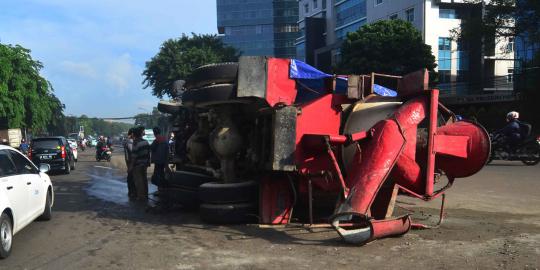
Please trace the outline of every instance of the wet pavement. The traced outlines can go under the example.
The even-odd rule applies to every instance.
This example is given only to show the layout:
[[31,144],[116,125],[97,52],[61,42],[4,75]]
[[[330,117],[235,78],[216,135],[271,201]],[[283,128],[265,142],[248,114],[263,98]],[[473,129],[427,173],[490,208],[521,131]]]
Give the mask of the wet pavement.
[[[88,186],[85,190],[88,195],[105,201],[125,206],[130,206],[130,201],[127,195],[128,191],[126,183],[126,176],[124,172],[119,169],[113,168],[109,163],[102,165],[94,165],[89,168],[87,175],[91,178]],[[150,203],[159,198],[152,196],[157,190],[156,186],[149,184]],[[148,175],[148,179],[150,179],[150,175]]]
[[[262,228],[253,225],[239,226],[215,226],[202,223],[197,213],[175,208],[158,212],[155,207],[129,201],[123,170],[113,168],[111,163],[95,162],[91,151],[81,152],[76,169],[69,175],[51,175],[56,194],[52,220],[47,222],[34,222],[15,236],[12,254],[8,259],[0,261],[0,269],[270,269],[393,269],[414,268],[437,269],[539,269],[540,263],[540,166],[526,167],[516,163],[499,163],[487,167],[478,175],[465,179],[458,179],[448,194],[446,222],[438,229],[413,231],[403,237],[384,239],[361,247],[344,244],[332,229],[307,230],[296,226],[281,228]],[[428,216],[437,216],[437,205],[410,203],[401,198],[406,207]]]

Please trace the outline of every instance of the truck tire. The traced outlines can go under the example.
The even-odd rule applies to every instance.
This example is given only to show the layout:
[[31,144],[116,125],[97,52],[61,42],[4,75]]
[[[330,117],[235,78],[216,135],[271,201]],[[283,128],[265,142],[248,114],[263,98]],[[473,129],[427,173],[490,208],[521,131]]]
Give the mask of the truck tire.
[[170,205],[180,204],[186,209],[192,210],[197,208],[200,202],[198,198],[197,191],[192,190],[183,188],[171,187],[165,188],[159,188],[159,198],[161,202]]
[[175,171],[171,172],[167,180],[167,184],[171,187],[181,188],[194,191],[196,193],[200,185],[209,182],[216,181],[217,179],[211,176],[206,175],[187,171]]
[[182,104],[177,102],[163,101],[159,101],[158,104],[157,108],[159,112],[171,114],[176,114],[180,112],[182,107]]
[[182,97],[182,102],[187,106],[191,106],[202,107],[210,105],[231,102],[236,96],[236,85],[232,84],[214,84],[216,85],[205,86],[201,88],[185,91]]
[[243,182],[235,183],[230,183],[210,182],[202,184],[199,188],[199,198],[203,203],[218,204],[236,203],[251,202],[257,201],[259,191],[258,188],[258,183],[254,181],[247,181]]
[[237,224],[254,223],[258,222],[257,214],[258,214],[258,203],[242,203],[238,204],[200,204],[200,214],[201,220],[208,223],[215,224]]
[[193,89],[200,88],[204,86],[213,84],[234,83],[236,82],[238,70],[238,62],[227,62],[225,63],[210,64],[208,65],[202,66],[194,70],[189,78],[186,82],[185,87],[188,89]]

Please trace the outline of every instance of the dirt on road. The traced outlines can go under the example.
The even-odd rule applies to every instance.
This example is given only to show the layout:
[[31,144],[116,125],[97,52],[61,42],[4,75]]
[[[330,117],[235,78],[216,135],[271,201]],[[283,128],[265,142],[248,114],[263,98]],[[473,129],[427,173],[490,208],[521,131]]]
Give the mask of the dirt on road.
[[[361,247],[344,244],[333,229],[308,230],[299,226],[291,226],[284,228],[261,228],[255,225],[235,226],[215,226],[201,223],[197,213],[178,208],[165,211],[128,201],[123,170],[116,169],[109,163],[95,163],[88,151],[80,156],[77,168],[71,175],[52,175],[56,193],[53,221],[47,222],[35,222],[15,236],[13,255],[0,263],[0,269],[275,269],[397,269],[414,268],[437,269],[540,269],[540,166],[526,167],[518,163],[499,163],[486,167],[481,173],[466,179],[458,179],[447,195],[447,217],[441,228],[412,231],[402,237],[379,240]],[[438,211],[436,202],[427,204],[400,197],[398,211],[413,210],[413,219],[431,224],[435,223]]]

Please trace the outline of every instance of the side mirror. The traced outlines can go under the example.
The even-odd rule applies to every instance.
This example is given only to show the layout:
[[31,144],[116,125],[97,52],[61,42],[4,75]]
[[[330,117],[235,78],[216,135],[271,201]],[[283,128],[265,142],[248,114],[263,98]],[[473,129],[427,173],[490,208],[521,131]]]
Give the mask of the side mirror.
[[46,173],[50,171],[50,167],[51,168],[49,164],[40,164],[39,169],[40,172],[42,173]]

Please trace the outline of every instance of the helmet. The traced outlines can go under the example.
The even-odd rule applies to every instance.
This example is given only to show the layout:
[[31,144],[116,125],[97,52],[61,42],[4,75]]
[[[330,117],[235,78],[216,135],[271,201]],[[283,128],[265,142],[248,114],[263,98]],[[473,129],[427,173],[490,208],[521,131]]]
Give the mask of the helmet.
[[509,112],[506,116],[507,119],[509,120],[518,119],[519,117],[519,113],[515,111],[510,111],[512,112]]

